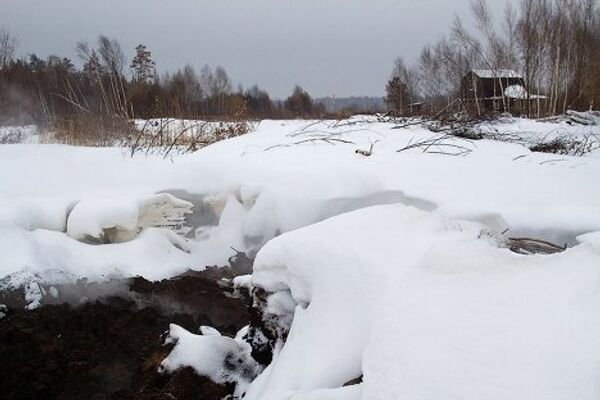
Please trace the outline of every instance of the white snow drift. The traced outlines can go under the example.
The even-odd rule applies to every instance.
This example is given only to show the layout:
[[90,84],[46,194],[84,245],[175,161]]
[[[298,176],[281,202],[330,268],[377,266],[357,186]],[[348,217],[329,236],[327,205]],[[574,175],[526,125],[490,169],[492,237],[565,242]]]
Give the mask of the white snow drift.
[[172,372],[182,367],[192,367],[198,374],[209,378],[214,382],[222,384],[227,383],[237,383],[237,390],[243,391],[248,384],[253,380],[260,371],[259,365],[250,355],[251,349],[248,343],[239,338],[230,338],[222,336],[214,328],[202,326],[201,335],[195,335],[176,325],[171,324],[165,344],[174,344],[174,348],[167,357],[161,363],[160,372]]
[[363,375],[363,399],[512,399],[533,398],[556,399],[597,399],[600,395],[600,312],[600,252],[590,244],[581,244],[561,254],[550,256],[521,256],[504,249],[498,234],[479,224],[447,219],[406,206],[394,205],[364,209],[286,234],[269,242],[259,253],[255,263],[252,283],[271,292],[289,291],[298,305],[287,341],[272,363],[250,388],[245,398],[267,400],[316,398],[343,398],[346,389],[312,392],[321,389],[339,388],[346,382]]

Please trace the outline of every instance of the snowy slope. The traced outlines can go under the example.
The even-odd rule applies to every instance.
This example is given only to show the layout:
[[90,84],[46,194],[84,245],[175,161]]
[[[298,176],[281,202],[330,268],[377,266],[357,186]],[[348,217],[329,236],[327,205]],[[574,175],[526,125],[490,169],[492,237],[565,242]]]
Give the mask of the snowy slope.
[[598,376],[600,361],[600,253],[591,243],[581,244],[561,254],[549,256],[526,256],[514,254],[502,246],[498,233],[478,224],[447,219],[403,205],[388,205],[359,210],[284,235],[269,242],[259,253],[254,266],[253,284],[274,293],[289,292],[297,305],[289,336],[271,365],[251,385],[246,398],[266,400],[318,398],[325,399],[346,398],[346,388],[321,392],[325,389],[341,388],[344,383],[363,375],[363,399],[520,399],[527,398],[560,399],[597,399],[600,395]]

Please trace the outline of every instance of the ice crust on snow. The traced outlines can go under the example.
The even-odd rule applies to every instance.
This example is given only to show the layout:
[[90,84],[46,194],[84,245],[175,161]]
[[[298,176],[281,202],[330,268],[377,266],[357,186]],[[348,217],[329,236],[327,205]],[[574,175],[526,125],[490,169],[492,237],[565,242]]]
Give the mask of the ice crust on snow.
[[276,294],[286,291],[297,304],[288,338],[272,363],[250,386],[246,398],[266,400],[315,398],[315,390],[327,389],[333,393],[346,382],[363,374],[362,399],[430,399],[434,398],[497,399],[541,398],[554,399],[594,399],[600,396],[597,375],[600,355],[600,251],[586,242],[559,254],[548,256],[521,256],[503,248],[497,234],[480,224],[453,220],[405,206],[391,205],[363,209],[285,234],[271,241],[259,253],[254,266],[253,284]]

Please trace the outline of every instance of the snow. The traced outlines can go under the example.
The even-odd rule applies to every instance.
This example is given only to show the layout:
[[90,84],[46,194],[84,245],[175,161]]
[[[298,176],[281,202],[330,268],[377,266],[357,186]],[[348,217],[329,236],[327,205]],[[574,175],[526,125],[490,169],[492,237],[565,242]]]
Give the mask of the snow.
[[250,355],[250,346],[243,341],[222,336],[218,332],[211,332],[207,335],[195,335],[172,323],[165,344],[174,344],[173,349],[161,363],[160,372],[172,372],[182,367],[192,367],[199,375],[207,377],[217,383],[236,383],[239,390],[243,390],[261,369]]
[[[0,228],[0,253],[3,257],[3,262],[0,266],[0,272],[2,288],[26,286],[26,299],[32,308],[39,306],[44,289],[42,285],[64,284],[85,278],[92,282],[103,282],[111,279],[135,276],[144,276],[152,280],[164,279],[185,272],[193,263],[186,240],[173,232],[154,228],[150,228],[141,233],[137,238],[129,242],[103,245],[91,245],[79,242],[62,233],[42,229],[31,231],[15,228]],[[15,272],[14,267],[20,267]]]
[[41,198],[30,196],[18,196],[20,197],[7,196],[0,194],[0,227],[13,226],[28,230],[43,229],[58,231],[65,231],[67,217],[75,202],[72,198],[56,196]]
[[586,244],[590,245],[598,251],[600,251],[600,232],[592,232],[590,233],[578,236],[577,239],[579,243]]
[[234,278],[233,281],[234,288],[237,289],[243,288],[249,291],[253,290],[252,289],[252,285],[251,281],[252,277],[251,275],[241,275]]
[[504,96],[509,98],[516,99],[527,99],[528,97],[527,90],[521,85],[509,85],[504,91]]
[[270,366],[249,388],[246,399],[284,399],[294,392],[300,398],[310,398],[312,391],[339,388],[346,382],[364,374],[363,399],[427,399],[436,398],[487,399],[547,398],[552,399],[594,399],[600,396],[597,374],[600,358],[600,251],[585,243],[554,256],[524,256],[515,254],[504,248],[500,233],[473,222],[453,220],[403,205],[389,205],[363,209],[285,234],[271,241],[259,252],[254,267],[253,284],[276,294],[288,292],[297,304],[288,338]]
[[[444,155],[444,141],[432,147],[437,153],[418,147],[399,152],[410,144],[440,137],[419,124],[400,129],[374,118],[360,116],[341,121],[262,121],[248,134],[214,144],[194,153],[165,159],[157,155],[129,156],[126,149],[77,147],[48,144],[5,144],[0,147],[0,289],[24,287],[29,310],[41,305],[45,296],[56,296],[55,286],[84,279],[92,282],[138,275],[155,281],[211,265],[224,266],[238,250],[256,257],[253,275],[233,279],[235,289],[261,287],[269,293],[263,314],[289,335],[277,344],[272,364],[259,374],[244,340],[248,326],[231,339],[204,325],[198,336],[172,324],[168,341],[176,346],[161,366],[167,372],[187,365],[217,382],[236,382],[245,399],[275,400],[282,399],[515,399],[519,398],[596,399],[600,397],[600,193],[600,150],[596,148],[581,157],[531,152],[529,146],[558,139],[583,140],[600,136],[600,127],[562,120],[542,121],[508,118],[477,126],[489,139],[476,141],[451,139],[469,150],[460,156]],[[522,236],[548,240],[568,247],[562,254],[544,255],[516,255],[505,248],[505,238]],[[242,368],[231,367],[232,358],[240,357]],[[342,387],[362,375],[363,383]],[[193,128],[195,121],[172,121]],[[373,148],[369,156],[355,153]]]
[[485,69],[476,69],[472,71],[472,72],[481,78],[521,78],[523,77],[513,70],[507,70],[501,69],[497,70]]
[[[479,129],[497,134],[502,139],[520,138],[513,143],[489,140],[459,142],[472,151],[461,157],[425,153],[419,148],[397,153],[408,144],[439,136],[420,126],[392,130],[393,124],[361,116],[341,121],[261,121],[251,133],[211,145],[196,152],[167,159],[155,155],[130,157],[126,149],[76,147],[50,144],[0,145],[0,242],[5,260],[0,267],[0,276],[47,275],[47,271],[64,270],[63,277],[100,279],[117,271],[124,276],[166,277],[189,268],[201,269],[208,265],[225,265],[238,250],[254,255],[273,237],[349,211],[380,204],[403,203],[446,216],[483,222],[512,236],[531,236],[573,246],[578,235],[600,230],[600,186],[590,184],[600,173],[600,150],[582,157],[533,153],[524,146],[564,135],[577,139],[600,133],[599,127],[513,119],[482,125]],[[193,214],[178,214],[192,230],[183,240],[161,231],[171,231],[177,227],[140,221],[145,205],[166,198],[181,211],[191,205]],[[80,240],[110,241],[99,237],[119,226],[125,235],[116,235],[122,246],[82,244]],[[141,249],[146,241],[161,241],[161,245],[146,254]],[[146,227],[158,228],[148,238],[135,236]],[[354,152],[359,149],[369,149],[373,144],[373,153],[369,158]],[[89,254],[102,251],[103,258],[89,262]],[[155,259],[169,261],[159,266]],[[148,214],[162,216],[162,212]]]
[[40,142],[40,138],[41,136],[38,127],[34,125],[14,126],[10,126],[0,125],[0,144],[30,143],[31,144]]
[[180,119],[168,118],[157,118],[153,119],[139,119],[135,120],[135,127],[142,132],[155,135],[158,134],[163,134],[169,137],[174,137],[181,134],[187,136],[200,137],[201,135],[209,133],[208,128],[213,126],[216,124],[210,122],[199,120]]
[[204,336],[221,336],[221,333],[216,329],[212,327],[208,326],[201,326],[199,330],[200,334]]
[[106,239],[108,229],[115,230],[111,242],[127,241],[133,239],[140,232],[149,227],[172,227],[174,231],[186,234],[189,230],[182,226],[185,219],[185,214],[191,213],[192,204],[178,199],[167,193],[146,196],[132,196],[84,199],[76,203],[68,217],[67,224],[67,234],[75,239],[80,240],[91,238],[98,240]]
[[362,385],[354,385],[352,386],[332,390],[330,389],[323,389],[306,392],[296,393],[290,397],[290,400],[358,400],[362,399]]
[[[546,260],[513,260],[509,257],[490,258],[472,269],[495,267],[489,270],[460,271],[468,256],[448,257],[448,252],[433,259],[425,259],[422,268],[429,268],[402,278],[383,301],[397,306],[384,311],[373,328],[378,334],[365,349],[364,371],[365,375],[365,399],[378,399],[393,395],[399,399],[453,398],[470,399],[507,399],[530,398],[559,399],[595,399],[599,397],[598,369],[600,360],[600,320],[597,311],[600,306],[600,257],[584,247]],[[391,340],[406,345],[396,346],[383,345]],[[450,271],[437,272],[439,268],[446,269],[448,265],[455,265]]]
[[592,111],[592,110],[585,112],[580,112],[573,110],[568,110],[567,115],[572,122],[584,125],[596,125],[600,124],[600,113],[597,111]]
[[528,93],[524,86],[520,85],[509,85],[504,91],[504,96],[508,98],[515,99],[529,99],[533,100],[538,99],[546,99],[547,97],[542,95],[532,94]]
[[[586,143],[590,152],[580,158],[581,163],[587,162],[591,158],[600,157],[600,131],[595,126],[573,123],[570,118],[561,117],[546,121],[534,120],[523,118],[507,118],[480,124],[477,128],[482,134],[501,140],[527,147],[547,143],[551,143],[558,140],[567,143],[580,143],[574,147],[581,149],[582,143]],[[539,163],[559,163],[573,161],[560,155],[549,154],[553,157]],[[521,157],[529,158],[530,153],[524,151],[518,161]]]

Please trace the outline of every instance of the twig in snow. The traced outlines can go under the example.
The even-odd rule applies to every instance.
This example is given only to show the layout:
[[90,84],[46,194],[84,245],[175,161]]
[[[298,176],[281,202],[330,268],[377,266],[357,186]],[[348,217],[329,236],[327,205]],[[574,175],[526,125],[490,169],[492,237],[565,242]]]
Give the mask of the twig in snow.
[[320,138],[311,138],[298,141],[293,143],[285,144],[279,144],[267,147],[264,151],[268,151],[276,148],[287,147],[291,147],[296,145],[300,145],[309,143],[316,144],[322,142],[332,145],[341,144],[356,144],[349,140],[338,138],[318,137]]
[[412,140],[404,147],[396,151],[401,152],[417,148],[422,149],[422,153],[438,154],[445,155],[460,156],[468,154],[473,150],[463,145],[453,143],[449,143],[446,141],[455,139],[450,135],[444,134],[430,139],[426,139],[412,143]]

